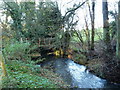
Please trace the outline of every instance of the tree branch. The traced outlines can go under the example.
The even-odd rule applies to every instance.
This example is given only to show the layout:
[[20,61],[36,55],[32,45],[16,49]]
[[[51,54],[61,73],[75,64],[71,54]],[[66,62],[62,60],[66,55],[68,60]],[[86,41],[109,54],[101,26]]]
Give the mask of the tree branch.
[[76,10],[85,4],[88,0],[85,1],[77,7],[73,9],[66,12],[63,18],[64,19],[69,12],[72,12]]

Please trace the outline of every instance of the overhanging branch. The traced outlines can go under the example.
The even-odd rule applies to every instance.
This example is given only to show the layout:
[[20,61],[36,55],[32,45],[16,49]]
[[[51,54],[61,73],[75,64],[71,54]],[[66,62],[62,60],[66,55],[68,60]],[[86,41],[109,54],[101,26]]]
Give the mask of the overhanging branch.
[[77,7],[66,12],[63,18],[64,19],[69,12],[72,12],[76,10],[85,4],[88,0],[85,1]]

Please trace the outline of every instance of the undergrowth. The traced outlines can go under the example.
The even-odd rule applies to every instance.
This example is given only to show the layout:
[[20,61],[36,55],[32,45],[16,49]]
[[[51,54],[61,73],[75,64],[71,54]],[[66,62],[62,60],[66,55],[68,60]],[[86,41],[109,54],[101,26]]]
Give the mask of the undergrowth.
[[16,60],[11,60],[13,61],[7,61],[8,64],[6,65],[7,71],[7,75],[8,73],[7,77],[2,78],[2,87],[5,88],[57,88],[60,86],[58,85],[54,82],[47,78],[43,76],[40,76],[41,71],[41,67],[39,65],[35,65],[32,63],[26,64],[25,62]]

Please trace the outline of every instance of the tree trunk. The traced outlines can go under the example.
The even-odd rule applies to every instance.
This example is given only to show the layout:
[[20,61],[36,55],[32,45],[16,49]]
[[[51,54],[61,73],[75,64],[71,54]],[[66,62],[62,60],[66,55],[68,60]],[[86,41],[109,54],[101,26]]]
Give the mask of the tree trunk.
[[118,3],[118,17],[117,30],[117,40],[116,51],[116,55],[119,60],[120,58],[120,0]]
[[85,24],[86,28],[85,32],[87,40],[88,48],[89,51],[90,49],[90,45],[91,47],[90,42],[90,32],[88,28],[88,23],[86,19],[86,16],[85,18]]
[[94,40],[95,32],[94,29],[95,31],[94,25],[95,27],[94,23],[95,17],[95,4],[94,0],[93,0],[92,5],[92,22],[91,23],[92,27],[91,40],[91,50],[94,50]]
[[0,39],[0,64],[2,71],[2,75],[5,76],[7,75],[5,65],[2,53],[2,29],[0,27],[0,34],[1,32]]
[[66,57],[67,56],[67,52],[69,47],[70,41],[70,36],[69,31],[65,31],[63,38],[63,57]]
[[1,62],[0,60],[2,71],[2,76],[6,76],[7,74],[4,61],[1,51],[0,54],[0,58]]
[[109,27],[109,23],[108,19],[109,21],[108,16],[108,5],[107,0],[103,0],[102,5],[103,3],[103,36],[106,49],[107,52],[109,52],[110,48],[110,40]]
[[95,30],[94,26],[95,14],[95,2],[96,1],[92,0],[92,12],[89,4],[88,2],[88,6],[90,15],[91,23],[91,27],[92,31],[91,32],[91,39],[90,50],[94,50],[94,41],[95,31],[93,30]]

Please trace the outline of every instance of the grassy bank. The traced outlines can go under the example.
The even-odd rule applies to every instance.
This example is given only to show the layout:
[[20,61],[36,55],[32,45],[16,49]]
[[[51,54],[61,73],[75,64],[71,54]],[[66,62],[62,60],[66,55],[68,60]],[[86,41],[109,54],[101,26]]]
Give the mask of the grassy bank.
[[25,62],[16,60],[11,60],[13,61],[7,61],[6,67],[7,69],[7,77],[2,78],[2,87],[5,88],[54,88],[67,87],[60,77],[56,74],[51,71],[50,71],[46,69],[41,68],[39,65],[35,65],[34,62],[32,62],[28,64],[28,63],[26,64]]

